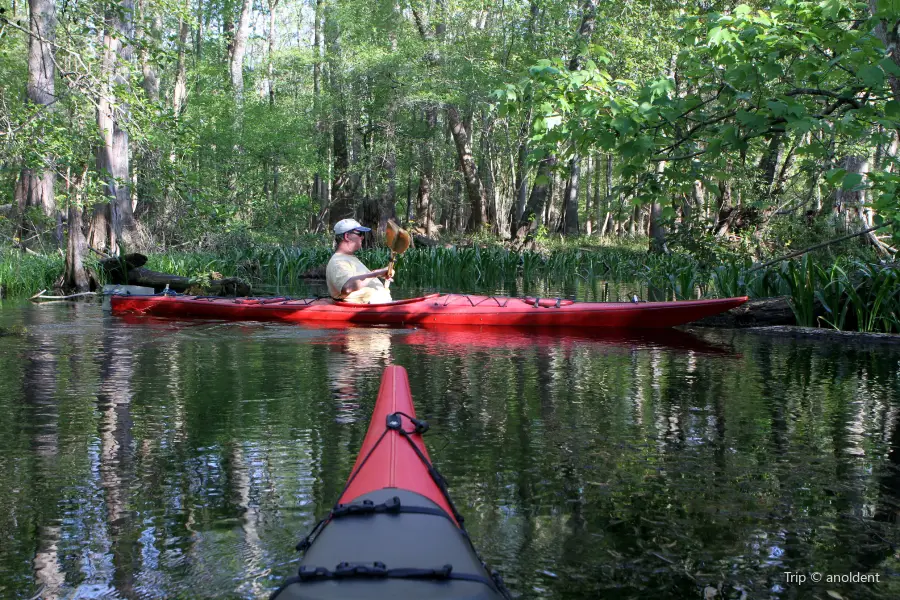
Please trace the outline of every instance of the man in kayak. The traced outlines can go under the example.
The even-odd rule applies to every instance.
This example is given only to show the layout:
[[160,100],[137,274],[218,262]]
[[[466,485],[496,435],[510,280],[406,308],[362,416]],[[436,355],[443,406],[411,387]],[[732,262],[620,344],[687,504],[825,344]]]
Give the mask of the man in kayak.
[[369,304],[379,304],[393,301],[390,293],[379,278],[388,276],[388,267],[371,271],[354,255],[362,246],[364,234],[372,229],[363,226],[354,219],[343,219],[334,226],[337,247],[326,268],[326,281],[330,295],[336,300],[352,303]]

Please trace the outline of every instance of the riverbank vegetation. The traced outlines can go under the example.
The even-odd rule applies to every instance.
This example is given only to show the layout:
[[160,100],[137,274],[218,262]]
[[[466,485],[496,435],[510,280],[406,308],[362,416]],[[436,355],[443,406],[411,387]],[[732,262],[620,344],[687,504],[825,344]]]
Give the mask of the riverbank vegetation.
[[[0,1],[0,191],[0,287],[6,295],[26,295],[55,282],[77,292],[99,283],[89,266],[96,257],[137,251],[151,255],[150,268],[189,276],[212,272],[285,287],[328,259],[328,230],[338,220],[351,215],[376,230],[363,261],[381,265],[388,254],[377,247],[387,219],[396,219],[419,236],[420,246],[402,258],[405,278],[415,285],[450,289],[459,284],[507,287],[508,280],[633,280],[659,297],[789,294],[799,324],[897,332],[896,249],[900,240],[900,167],[897,163],[900,123],[900,57],[887,51],[898,43],[896,3],[782,0],[753,5],[718,1],[690,7],[642,0],[605,4],[590,0],[483,3],[466,0],[395,2],[351,0],[270,0],[266,3],[157,0],[63,3],[56,0]],[[756,268],[785,254],[851,235],[857,236],[782,263]]]
[[[528,290],[529,284],[569,290],[579,286],[595,289],[586,298],[599,301],[628,301],[631,295],[596,291],[596,283],[625,283],[643,299],[684,300],[707,296],[748,296],[754,299],[787,296],[798,325],[870,332],[900,333],[900,266],[825,254],[820,256],[808,255],[759,269],[749,259],[733,256],[705,264],[689,254],[677,253],[650,255],[638,248],[581,245],[518,251],[497,245],[413,248],[398,260],[398,275],[407,288],[458,291]],[[303,277],[320,274],[332,251],[329,245],[305,247],[262,246],[215,252],[166,252],[151,256],[148,269],[204,280],[214,273],[289,293]],[[20,296],[53,286],[63,268],[62,257],[47,258],[6,252],[0,255],[0,287],[7,295]],[[387,249],[373,248],[360,252],[366,264],[386,264],[390,257]]]

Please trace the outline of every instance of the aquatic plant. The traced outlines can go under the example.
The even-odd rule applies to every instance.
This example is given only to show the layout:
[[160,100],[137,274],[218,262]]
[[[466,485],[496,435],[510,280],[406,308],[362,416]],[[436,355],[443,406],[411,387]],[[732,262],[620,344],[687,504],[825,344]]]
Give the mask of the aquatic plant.
[[[900,269],[897,265],[846,259],[830,265],[811,255],[755,271],[745,257],[737,257],[709,268],[690,255],[677,253],[650,255],[640,248],[604,246],[562,246],[549,250],[515,250],[499,245],[469,245],[412,248],[397,259],[398,280],[411,287],[464,291],[485,290],[511,290],[516,293],[550,287],[568,294],[587,289],[595,299],[619,299],[596,290],[596,282],[628,283],[644,299],[687,299],[705,296],[729,297],[747,295],[754,299],[787,295],[798,325],[900,333]],[[167,252],[151,255],[146,268],[189,277],[204,277],[215,271],[227,277],[240,277],[255,285],[264,284],[290,289],[308,275],[322,277],[333,248],[325,243],[304,248],[264,244],[225,247],[216,252]],[[0,253],[0,286],[7,296],[24,296],[52,286],[63,270],[62,256],[39,257],[8,250]],[[386,265],[391,256],[384,247],[370,247],[359,252],[360,259],[374,269]]]
[[822,308],[828,314],[819,316],[819,321],[837,330],[844,330],[849,310],[851,306],[850,296],[848,292],[849,278],[845,270],[835,263],[827,275],[828,281],[815,291],[815,296]]
[[780,272],[782,278],[790,289],[789,304],[795,316],[798,325],[812,327],[816,325],[815,303],[817,284],[820,280],[820,269],[809,255],[805,255],[798,261],[789,261],[783,262]]
[[60,255],[38,255],[24,254],[16,250],[0,250],[0,297],[19,297],[32,295],[43,289],[51,289],[63,271],[64,261]]

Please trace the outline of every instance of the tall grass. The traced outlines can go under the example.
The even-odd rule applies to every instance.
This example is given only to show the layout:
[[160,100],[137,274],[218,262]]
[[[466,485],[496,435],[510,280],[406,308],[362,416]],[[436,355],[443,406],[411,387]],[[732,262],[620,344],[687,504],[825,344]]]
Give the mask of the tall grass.
[[43,289],[50,289],[63,272],[64,266],[64,259],[58,255],[40,256],[23,254],[17,250],[8,250],[0,249],[0,297],[20,297],[33,295]]
[[[521,282],[539,282],[560,289],[578,289],[595,281],[628,282],[647,290],[647,299],[688,299],[706,296],[732,297],[745,295],[755,298],[787,296],[798,325],[900,333],[900,267],[896,264],[881,264],[852,259],[826,265],[811,255],[753,272],[749,260],[736,258],[711,268],[685,254],[649,255],[640,248],[603,246],[583,247],[561,246],[553,250],[516,252],[498,245],[413,248],[398,258],[397,270],[405,285],[464,291],[476,289],[521,289]],[[266,284],[290,289],[310,272],[324,277],[324,266],[334,250],[325,244],[306,248],[259,245],[232,247],[214,252],[152,254],[146,266],[153,270],[191,277],[201,277],[215,271],[227,277],[240,277],[254,284]],[[7,296],[24,296],[52,286],[63,270],[63,258],[26,256],[16,251],[0,251],[0,287]],[[368,248],[360,252],[361,260],[374,269],[386,265],[391,257],[385,248]]]
[[798,325],[810,327],[816,325],[816,315],[815,306],[816,292],[821,280],[822,269],[817,265],[808,253],[798,261],[790,261],[782,263],[781,272],[782,277],[790,289],[789,303],[794,314]]

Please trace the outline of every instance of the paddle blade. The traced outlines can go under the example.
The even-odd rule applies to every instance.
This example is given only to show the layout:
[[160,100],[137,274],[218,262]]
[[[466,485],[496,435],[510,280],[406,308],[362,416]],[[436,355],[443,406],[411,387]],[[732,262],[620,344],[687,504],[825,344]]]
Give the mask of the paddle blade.
[[394,254],[402,254],[410,247],[411,241],[411,237],[409,233],[400,227],[392,220],[388,220],[386,228],[386,245]]

